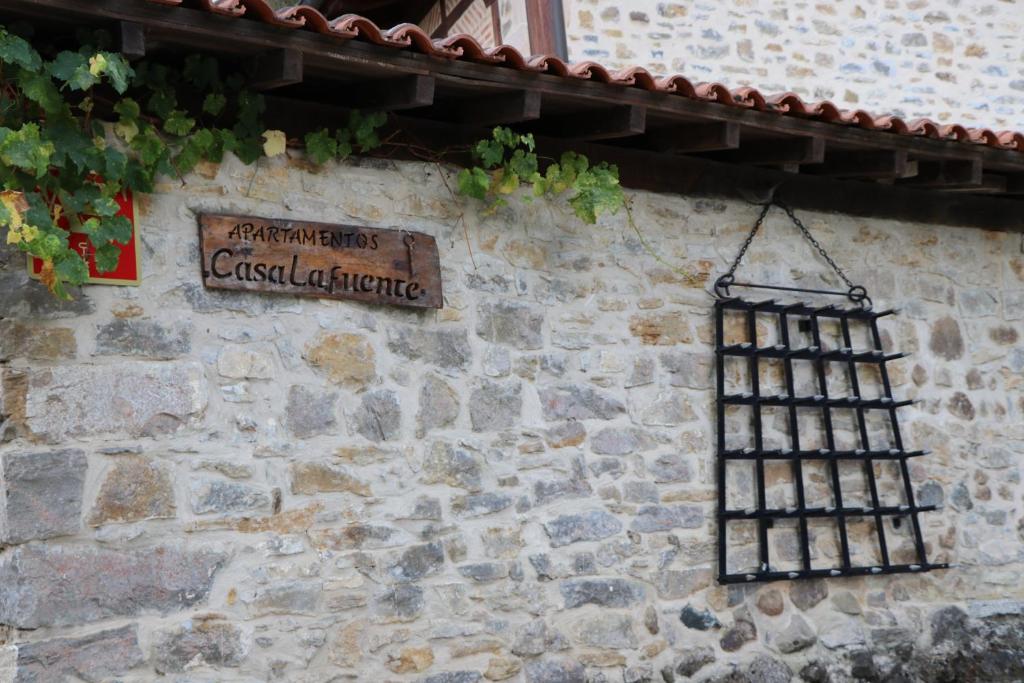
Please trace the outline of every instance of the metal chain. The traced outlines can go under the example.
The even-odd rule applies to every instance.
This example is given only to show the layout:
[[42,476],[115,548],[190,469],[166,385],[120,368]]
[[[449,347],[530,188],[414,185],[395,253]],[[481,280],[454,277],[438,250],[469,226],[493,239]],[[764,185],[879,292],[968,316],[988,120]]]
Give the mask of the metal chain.
[[852,289],[856,286],[852,282],[821,245],[812,235],[809,230],[796,216],[792,208],[777,199],[774,199],[764,205],[755,223],[726,274],[726,278],[732,279],[735,272],[766,217],[772,206],[776,205],[784,211],[801,232],[805,238],[820,254],[842,280],[848,288]]
[[770,201],[763,206],[762,210],[736,256],[725,277],[731,279],[761,226],[769,211],[773,203]]

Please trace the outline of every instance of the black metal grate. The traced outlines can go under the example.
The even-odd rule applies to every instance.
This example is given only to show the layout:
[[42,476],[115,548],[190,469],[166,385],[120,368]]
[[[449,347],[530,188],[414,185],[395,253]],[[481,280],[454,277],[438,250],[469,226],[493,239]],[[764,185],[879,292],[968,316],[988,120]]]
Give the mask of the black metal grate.
[[[949,566],[928,562],[918,515],[936,508],[915,504],[907,460],[928,452],[904,449],[897,410],[913,402],[893,397],[887,364],[907,354],[885,352],[877,321],[895,311],[876,312],[857,308],[723,298],[716,301],[717,442],[719,581],[725,583],[927,571]],[[828,505],[808,505],[808,468],[817,465],[816,492],[828,491]],[[777,474],[790,462],[792,481],[771,487],[775,499],[769,501],[766,468]],[[819,557],[811,538],[832,532],[836,546],[832,557]],[[731,466],[747,467],[747,487],[729,481]],[[850,528],[867,524],[874,532],[859,535],[860,543],[850,542]],[[862,504],[854,504],[850,478],[860,478]],[[734,493],[750,495],[748,505],[733,504]],[[748,532],[736,531],[739,541],[730,543],[730,533],[742,524]],[[788,544],[780,534],[788,528],[793,537]],[[775,391],[765,386],[768,377],[779,386]],[[854,344],[854,330],[864,337]],[[807,429],[808,420],[822,429]],[[737,419],[739,429],[727,429]],[[781,549],[773,558],[771,548]]]

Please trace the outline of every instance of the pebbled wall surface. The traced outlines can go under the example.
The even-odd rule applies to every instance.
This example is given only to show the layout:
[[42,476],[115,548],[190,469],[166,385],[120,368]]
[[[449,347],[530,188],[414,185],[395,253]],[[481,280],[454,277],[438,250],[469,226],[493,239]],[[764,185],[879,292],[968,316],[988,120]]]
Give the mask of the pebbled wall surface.
[[[1024,447],[1024,260],[1019,235],[808,213],[803,219],[857,282],[866,283],[879,306],[903,309],[882,322],[888,348],[915,354],[893,366],[897,394],[925,401],[904,411],[907,445],[935,452],[913,461],[911,476],[919,501],[944,506],[921,517],[929,556],[959,567],[929,574],[723,587],[716,585],[711,298],[674,268],[700,276],[722,272],[758,211],[745,203],[631,192],[634,216],[654,259],[621,214],[585,227],[559,202],[516,203],[491,215],[461,205],[448,194],[434,165],[362,160],[313,171],[300,159],[263,160],[256,170],[229,159],[137,199],[144,279],[139,288],[90,286],[62,305],[27,280],[22,256],[0,251],[0,681],[516,681],[1006,681],[1024,679],[1024,614],[1021,457]],[[205,210],[417,229],[438,237],[447,306],[426,312],[342,302],[203,290],[199,273],[196,213]],[[774,213],[740,272],[761,280],[833,285],[813,251]],[[871,563],[875,545],[871,526],[850,527],[855,560]],[[772,554],[782,566],[798,559],[793,535],[774,528]],[[835,562],[835,534],[816,528],[812,536],[815,561]],[[729,533],[739,570],[754,557],[751,532]],[[790,470],[767,472],[772,501],[792,495]],[[751,493],[751,473],[740,469],[728,475],[737,496]],[[884,495],[899,495],[893,469],[877,466]],[[887,529],[896,554],[907,551],[905,526]],[[811,470],[807,488],[827,494],[827,478]],[[850,470],[843,487],[863,487],[863,472]]]
[[564,0],[569,57],[574,61],[593,60],[616,69],[638,64],[660,74],[680,73],[694,81],[719,81],[731,87],[752,86],[766,93],[794,91],[806,100],[831,100],[842,108],[976,126],[1024,130],[1024,13],[1018,0],[873,0],[830,2],[779,0],[704,0],[680,2],[597,0]]

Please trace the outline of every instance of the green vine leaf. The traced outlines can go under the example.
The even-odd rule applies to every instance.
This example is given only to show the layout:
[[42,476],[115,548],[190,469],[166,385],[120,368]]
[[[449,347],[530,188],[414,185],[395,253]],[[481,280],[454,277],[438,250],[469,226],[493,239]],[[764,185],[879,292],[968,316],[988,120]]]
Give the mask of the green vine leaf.
[[0,34],[0,62],[19,66],[29,72],[39,72],[42,67],[42,59],[36,50],[25,40],[4,30]]

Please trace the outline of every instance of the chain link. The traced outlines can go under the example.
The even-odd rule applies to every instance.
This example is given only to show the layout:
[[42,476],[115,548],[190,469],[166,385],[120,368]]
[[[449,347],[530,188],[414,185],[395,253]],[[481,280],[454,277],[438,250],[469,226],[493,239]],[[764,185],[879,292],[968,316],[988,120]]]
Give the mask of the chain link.
[[856,287],[852,282],[821,245],[812,235],[809,230],[796,216],[792,208],[777,199],[774,199],[764,205],[750,232],[741,247],[729,269],[724,277],[729,280],[733,279],[735,272],[773,205],[777,206],[783,210],[797,227],[808,242],[814,247],[846,285],[850,289]]

